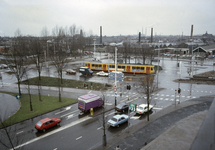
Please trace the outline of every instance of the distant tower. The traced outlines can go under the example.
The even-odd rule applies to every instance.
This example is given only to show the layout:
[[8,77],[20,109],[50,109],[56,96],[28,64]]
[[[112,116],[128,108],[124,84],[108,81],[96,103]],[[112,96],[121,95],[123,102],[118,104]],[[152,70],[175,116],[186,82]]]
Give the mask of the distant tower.
[[139,32],[139,42],[138,40],[139,44],[141,40],[141,32]]
[[100,26],[100,44],[102,44],[102,26]]
[[153,28],[151,28],[151,44],[153,41]]
[[83,36],[82,29],[80,31],[80,36],[82,37]]
[[147,26],[145,29],[145,36],[147,36]]
[[193,25],[191,25],[191,41],[193,41]]

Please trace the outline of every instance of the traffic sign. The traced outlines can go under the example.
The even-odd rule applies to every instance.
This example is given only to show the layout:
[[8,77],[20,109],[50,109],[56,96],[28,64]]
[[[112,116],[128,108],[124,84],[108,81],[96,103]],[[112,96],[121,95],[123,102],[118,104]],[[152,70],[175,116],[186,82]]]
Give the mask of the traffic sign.
[[[119,81],[124,81],[124,78],[121,78],[117,77],[116,80]],[[109,76],[109,79],[115,80],[115,76]]]
[[124,77],[124,73],[115,71],[111,71],[113,72],[109,72],[109,76],[114,76],[115,78],[115,73],[118,79],[118,77],[123,78]]
[[17,100],[18,99],[21,98],[21,97],[20,93],[19,95],[16,95]]
[[130,103],[129,106],[130,111],[132,111],[136,112],[136,104]]

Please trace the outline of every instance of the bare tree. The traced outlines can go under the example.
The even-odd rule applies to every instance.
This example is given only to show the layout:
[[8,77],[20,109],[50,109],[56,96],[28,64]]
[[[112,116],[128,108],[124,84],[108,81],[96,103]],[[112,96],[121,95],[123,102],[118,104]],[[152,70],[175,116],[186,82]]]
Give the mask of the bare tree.
[[26,58],[29,48],[28,49],[28,44],[27,39],[22,38],[24,37],[18,36],[20,37],[15,38],[14,44],[9,56],[7,56],[5,60],[7,64],[9,64],[10,71],[14,73],[16,78],[17,78],[18,84],[18,88],[20,96],[21,94],[20,83],[26,71],[28,66],[28,62],[27,62]]
[[147,105],[147,119],[149,122],[149,106],[152,102],[152,93],[156,90],[156,86],[154,82],[154,76],[152,75],[147,75],[144,77],[140,78],[139,82],[141,87],[143,88],[139,88],[137,89],[138,93],[142,95],[142,96],[146,96],[146,100],[145,98]]
[[146,59],[148,55],[149,47],[146,45],[142,45],[140,52],[141,58],[142,56],[143,64],[144,66],[146,63]]
[[0,112],[1,116],[0,117],[0,128],[1,126],[0,131],[0,148],[1,150],[5,149],[6,150],[11,149],[15,150],[17,145],[21,144],[22,142],[22,138],[18,137],[16,133],[16,127],[14,126],[10,126],[10,123],[5,123],[3,120],[5,114],[6,116],[6,112]]

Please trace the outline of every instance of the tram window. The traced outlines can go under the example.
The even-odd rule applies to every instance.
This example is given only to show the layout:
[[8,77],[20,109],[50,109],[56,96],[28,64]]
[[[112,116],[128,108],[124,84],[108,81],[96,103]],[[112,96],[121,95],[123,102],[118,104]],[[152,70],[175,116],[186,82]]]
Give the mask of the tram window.
[[102,65],[99,65],[99,67],[102,67]]
[[122,66],[122,69],[125,69],[125,66]]
[[92,64],[92,67],[96,66],[94,65],[96,64]]
[[153,70],[153,68],[150,69]]
[[141,67],[141,70],[144,70],[144,67]]
[[137,67],[137,70],[140,70],[140,67]]
[[95,66],[96,67],[98,67],[97,63]]
[[137,68],[136,67],[132,67],[133,70]]
[[84,65],[87,66],[87,64]]
[[122,68],[122,66],[118,66],[118,68]]
[[115,68],[115,65],[110,65],[110,68]]

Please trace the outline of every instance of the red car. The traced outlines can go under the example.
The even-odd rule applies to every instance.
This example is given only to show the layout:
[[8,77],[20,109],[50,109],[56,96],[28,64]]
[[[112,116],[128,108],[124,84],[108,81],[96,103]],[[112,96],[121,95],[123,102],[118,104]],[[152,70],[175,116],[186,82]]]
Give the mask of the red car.
[[47,118],[41,120],[35,124],[35,128],[39,131],[39,130],[44,132],[48,129],[52,127],[58,125],[56,126],[60,126],[60,124],[61,120],[57,118],[51,118],[53,119]]

